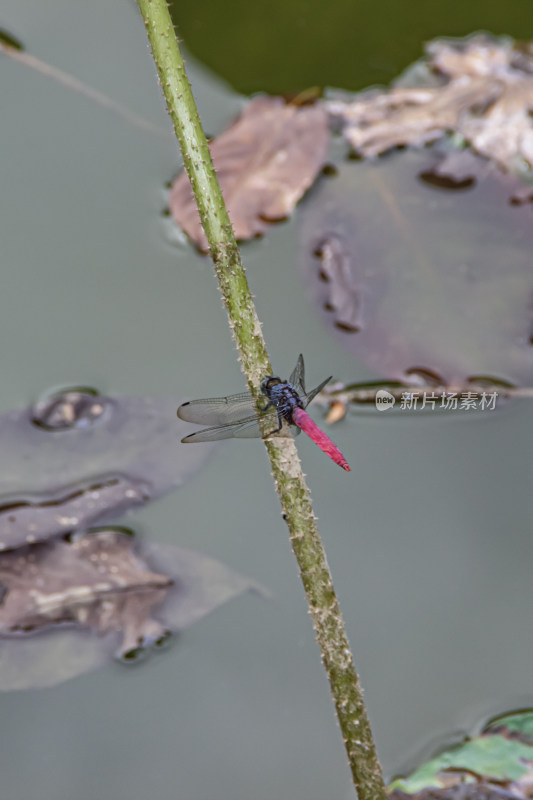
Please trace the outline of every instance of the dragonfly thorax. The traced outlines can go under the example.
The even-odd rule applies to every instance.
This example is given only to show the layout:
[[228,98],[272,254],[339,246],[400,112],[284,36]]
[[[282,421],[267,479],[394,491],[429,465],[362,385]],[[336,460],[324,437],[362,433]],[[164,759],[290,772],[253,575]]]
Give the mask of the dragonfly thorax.
[[262,391],[268,398],[271,403],[276,406],[279,416],[285,419],[291,424],[293,424],[292,413],[295,408],[304,408],[303,403],[298,393],[291,383],[284,381],[277,377],[273,376],[269,376],[262,381],[261,387]]

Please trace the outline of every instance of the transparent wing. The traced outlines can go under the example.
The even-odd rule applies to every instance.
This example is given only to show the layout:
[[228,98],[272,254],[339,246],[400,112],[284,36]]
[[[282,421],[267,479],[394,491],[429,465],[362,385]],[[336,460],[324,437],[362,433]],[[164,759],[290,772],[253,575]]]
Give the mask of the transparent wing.
[[252,396],[247,392],[224,397],[210,398],[195,400],[184,403],[178,408],[177,415],[182,419],[189,422],[214,426],[234,425],[251,420],[257,421],[257,412],[255,403]]
[[313,399],[330,380],[331,380],[332,376],[330,376],[326,379],[314,389],[307,393],[302,396],[301,397],[304,408],[306,408]]
[[261,438],[261,433],[256,415],[254,417],[244,422],[222,426],[206,428],[190,434],[182,439],[182,443],[194,443],[215,441],[232,438]]
[[305,369],[303,356],[301,353],[298,358],[297,363],[290,376],[289,381],[301,397],[306,394],[305,385]]
[[226,425],[209,427],[193,433],[182,439],[182,443],[193,443],[215,441],[232,438],[262,438],[267,438],[271,435],[277,437],[290,437],[300,432],[299,428],[285,424],[278,430],[279,425],[277,411],[273,409],[262,415],[265,422],[265,435],[261,432],[256,413],[247,419]]
[[295,367],[290,376],[289,381],[293,387],[301,397],[304,409],[326,384],[331,380],[332,375],[326,379],[318,386],[309,392],[306,391],[305,386],[305,368],[303,356],[304,355],[300,354]]

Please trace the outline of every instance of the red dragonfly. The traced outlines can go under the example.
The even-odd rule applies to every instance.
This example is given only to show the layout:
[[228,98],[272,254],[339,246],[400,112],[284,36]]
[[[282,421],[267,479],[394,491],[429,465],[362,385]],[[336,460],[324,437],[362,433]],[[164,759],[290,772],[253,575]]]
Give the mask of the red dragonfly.
[[334,461],[346,471],[351,470],[341,452],[331,440],[314,422],[305,410],[307,406],[315,396],[329,381],[329,377],[313,390],[306,393],[304,359],[300,354],[295,368],[286,382],[275,376],[268,376],[261,382],[261,390],[267,399],[265,406],[258,405],[249,392],[222,397],[189,401],[178,407],[177,416],[190,423],[205,424],[212,426],[193,433],[182,439],[183,443],[205,442],[231,438],[265,438],[296,435],[302,430]]

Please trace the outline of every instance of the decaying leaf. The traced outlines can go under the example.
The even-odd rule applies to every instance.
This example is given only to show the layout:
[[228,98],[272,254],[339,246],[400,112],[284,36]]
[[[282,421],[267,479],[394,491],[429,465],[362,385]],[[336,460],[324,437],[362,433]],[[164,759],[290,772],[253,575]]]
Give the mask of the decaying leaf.
[[464,40],[435,40],[426,47],[426,77],[415,86],[394,88],[386,92],[374,91],[363,93],[350,102],[334,100],[328,104],[329,113],[342,121],[344,134],[355,151],[365,156],[374,156],[400,145],[422,145],[451,132],[458,135],[478,153],[494,161],[504,169],[523,170],[524,166],[533,168],[533,58],[527,52],[518,52],[509,38],[492,39],[484,35],[477,35]]
[[196,471],[205,458],[204,448],[197,452],[177,445],[187,426],[176,418],[175,410],[179,402],[175,399],[153,398],[108,398],[77,390],[58,394],[29,409],[10,411],[0,415],[0,551],[116,519],[130,508],[137,507],[181,484]]
[[[248,239],[262,234],[270,223],[286,218],[313,181],[324,162],[329,139],[327,116],[321,104],[300,106],[288,104],[278,97],[257,97],[250,102],[240,117],[229,129],[214,140],[210,146],[211,153],[237,239]],[[173,184],[169,204],[174,219],[201,250],[207,253],[208,247],[187,175],[184,171]]]
[[131,534],[120,528],[94,531],[23,547],[0,554],[0,691],[53,685],[104,664],[114,657],[130,659],[148,648],[159,645],[173,632],[186,628],[232,597],[255,587],[251,582],[215,561],[192,551],[168,545],[138,545]]
[[49,542],[8,551],[0,555],[0,583],[4,589],[0,609],[0,636],[37,631],[64,623],[75,623],[101,634],[111,631],[122,631],[124,636],[119,650],[123,654],[147,641],[163,636],[163,628],[149,618],[153,606],[160,603],[173,581],[168,577],[151,571],[133,550],[133,538],[122,531],[110,529],[83,535],[78,534],[69,539],[57,538]]

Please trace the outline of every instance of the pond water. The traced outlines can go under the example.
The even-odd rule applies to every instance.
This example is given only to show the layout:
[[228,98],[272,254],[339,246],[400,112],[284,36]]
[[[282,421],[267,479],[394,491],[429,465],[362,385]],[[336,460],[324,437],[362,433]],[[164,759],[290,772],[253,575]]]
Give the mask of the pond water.
[[[8,0],[3,24],[32,54],[104,93],[154,126],[140,127],[43,74],[5,57],[1,59],[3,180],[0,237],[3,263],[0,314],[1,365],[0,411],[27,406],[52,387],[93,385],[106,395],[175,397],[175,408],[186,398],[232,393],[244,388],[210,261],[179,239],[164,212],[167,183],[180,167],[177,146],[171,133],[143,28],[134,2],[69,3]],[[116,664],[52,688],[0,694],[2,790],[12,800],[131,800],[135,798],[203,800],[317,800],[354,797],[343,750],[298,575],[260,441],[223,442],[192,481],[123,520],[145,539],[197,549],[267,587],[273,597],[240,596],[183,634],[174,646],[136,667]],[[390,776],[435,745],[474,730],[489,715],[533,702],[530,565],[533,500],[530,473],[533,432],[530,406],[524,400],[487,414],[349,417],[332,430],[353,471],[343,474],[310,441],[298,441],[385,772]],[[291,221],[275,226],[264,239],[241,248],[275,369],[285,378],[301,351],[305,355],[309,386],[329,375],[350,382],[380,377],[329,334],[301,280],[299,241],[304,204]],[[206,131],[220,132],[242,107],[243,99],[191,58],[188,67]]]

